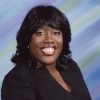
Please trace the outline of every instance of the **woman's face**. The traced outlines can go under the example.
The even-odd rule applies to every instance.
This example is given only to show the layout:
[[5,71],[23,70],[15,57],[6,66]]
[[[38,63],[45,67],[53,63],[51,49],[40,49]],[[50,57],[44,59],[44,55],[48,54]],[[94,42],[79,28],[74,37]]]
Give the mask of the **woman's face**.
[[56,61],[60,54],[61,54],[63,45],[63,35],[61,31],[47,26],[43,26],[43,27],[38,29],[37,32],[33,34],[29,45],[31,54],[36,58],[38,64],[49,65],[56,64]]

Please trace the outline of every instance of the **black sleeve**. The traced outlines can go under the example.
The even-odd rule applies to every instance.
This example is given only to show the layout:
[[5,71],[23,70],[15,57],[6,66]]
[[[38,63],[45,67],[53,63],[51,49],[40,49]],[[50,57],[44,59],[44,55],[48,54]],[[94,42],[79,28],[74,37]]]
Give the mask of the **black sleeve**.
[[[82,93],[83,97],[84,100],[92,100],[91,96],[90,95],[89,91],[84,80],[82,73],[78,65],[74,60],[73,63],[73,64],[75,71],[76,69],[75,73],[76,71],[76,75],[78,79],[78,83],[80,83],[80,88],[81,86],[80,91],[80,95]],[[82,92],[81,92],[81,91],[82,91]]]
[[7,75],[4,79],[2,86],[1,96],[2,100],[36,100],[35,97],[35,88],[33,84],[31,84],[31,83],[27,76],[28,76],[27,73],[25,73],[26,75],[18,73],[18,74]]

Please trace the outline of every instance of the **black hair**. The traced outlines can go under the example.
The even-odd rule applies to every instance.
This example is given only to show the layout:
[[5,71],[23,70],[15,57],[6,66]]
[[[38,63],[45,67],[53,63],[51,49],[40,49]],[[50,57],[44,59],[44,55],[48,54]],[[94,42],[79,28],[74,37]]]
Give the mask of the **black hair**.
[[69,48],[69,43],[71,40],[71,31],[70,26],[68,20],[64,14],[59,10],[56,7],[52,6],[48,6],[41,5],[37,6],[31,9],[26,16],[17,34],[17,38],[16,36],[17,42],[17,49],[15,54],[11,59],[13,63],[17,64],[23,62],[29,61],[30,57],[29,50],[28,51],[28,46],[30,42],[32,36],[37,30],[39,28],[45,25],[49,27],[57,29],[62,31],[63,35],[63,47],[62,52],[59,58],[61,61],[62,59],[61,55],[62,56],[66,55],[66,56],[71,54],[70,47]]

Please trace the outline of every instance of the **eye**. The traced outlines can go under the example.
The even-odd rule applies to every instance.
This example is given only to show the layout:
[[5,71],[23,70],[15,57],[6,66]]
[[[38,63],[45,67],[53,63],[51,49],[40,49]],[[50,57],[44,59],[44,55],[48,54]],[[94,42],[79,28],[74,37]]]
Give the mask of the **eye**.
[[41,36],[44,35],[44,32],[40,31],[38,31],[35,33],[37,36]]
[[56,35],[61,35],[63,33],[59,31],[54,31],[53,34]]

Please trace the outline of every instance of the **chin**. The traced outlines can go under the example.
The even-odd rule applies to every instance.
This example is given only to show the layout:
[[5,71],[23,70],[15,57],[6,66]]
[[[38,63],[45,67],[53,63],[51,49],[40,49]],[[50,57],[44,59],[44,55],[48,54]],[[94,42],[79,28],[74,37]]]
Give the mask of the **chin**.
[[52,58],[47,57],[49,58],[43,58],[42,61],[39,61],[45,65],[50,65],[55,64],[57,59],[50,57]]

